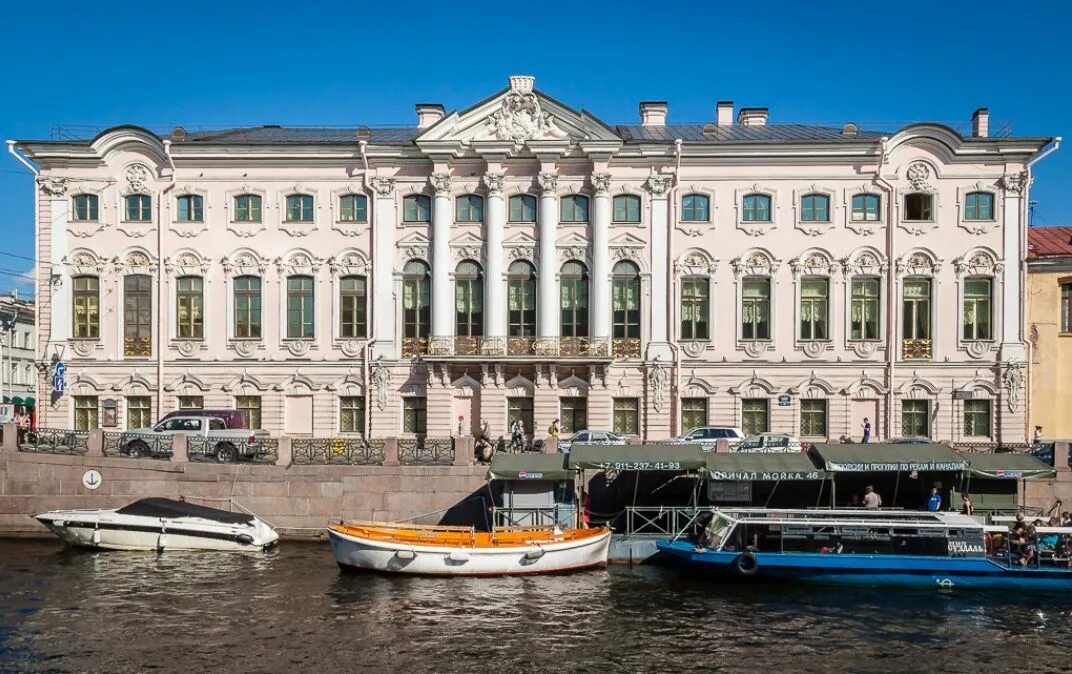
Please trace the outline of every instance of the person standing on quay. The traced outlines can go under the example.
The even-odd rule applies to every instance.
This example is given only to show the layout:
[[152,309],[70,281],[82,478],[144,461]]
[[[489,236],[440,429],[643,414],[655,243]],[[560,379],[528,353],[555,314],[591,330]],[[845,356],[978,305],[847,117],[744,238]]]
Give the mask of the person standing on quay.
[[863,421],[863,430],[862,443],[869,443],[871,434],[871,425],[868,418],[865,417]]

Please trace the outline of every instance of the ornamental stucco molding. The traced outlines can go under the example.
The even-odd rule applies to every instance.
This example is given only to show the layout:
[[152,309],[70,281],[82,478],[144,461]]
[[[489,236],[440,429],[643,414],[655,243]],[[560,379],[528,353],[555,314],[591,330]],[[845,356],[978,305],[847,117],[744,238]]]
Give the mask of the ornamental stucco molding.
[[446,173],[433,173],[430,177],[430,181],[436,196],[449,196],[452,184],[452,178],[450,174]]
[[657,199],[666,198],[672,178],[669,176],[650,176],[646,184],[653,198]]
[[379,359],[373,364],[370,377],[372,385],[376,392],[376,404],[378,409],[382,411],[386,408],[391,381],[392,377],[389,368]]
[[1003,376],[1003,381],[1007,406],[1010,413],[1014,413],[1018,410],[1020,402],[1021,391],[1024,379],[1024,363],[1020,362],[1009,362]]
[[557,192],[558,176],[555,172],[540,172],[537,178],[538,185],[541,191],[544,196],[552,196]]
[[666,402],[666,396],[668,380],[667,368],[656,358],[648,370],[648,385],[649,389],[652,393],[653,405],[656,411],[661,412]]
[[123,186],[120,193],[124,196],[136,194],[146,194],[151,190],[152,172],[148,167],[140,163],[136,163],[127,167],[123,176]]
[[610,173],[604,172],[597,173],[592,173],[591,180],[596,195],[601,196],[609,194],[612,177]]
[[909,165],[906,174],[910,189],[914,192],[932,193],[936,190],[931,183],[931,169],[929,165],[921,161],[916,161]]
[[489,197],[502,197],[505,181],[505,174],[498,172],[490,172],[485,174],[483,180]]
[[62,197],[67,193],[69,182],[67,178],[52,176],[42,176],[37,178],[37,182],[43,192],[47,195],[55,197]]
[[1000,180],[1000,187],[1010,196],[1020,196],[1025,193],[1033,181],[1033,176],[1030,175],[1028,171],[1024,170],[1019,172],[1005,175]]
[[499,109],[490,116],[486,123],[490,134],[498,140],[509,141],[520,144],[530,140],[559,139],[568,138],[568,134],[559,127],[551,114],[542,110],[541,104],[534,90],[534,78],[527,76],[514,76],[509,78],[511,89],[503,96]]
[[395,190],[395,180],[391,178],[385,178],[378,177],[370,179],[370,183],[379,198],[389,198],[393,197]]
[[718,261],[710,258],[698,251],[693,250],[685,253],[676,260],[674,266],[674,271],[676,275],[705,276],[712,276],[717,273]]

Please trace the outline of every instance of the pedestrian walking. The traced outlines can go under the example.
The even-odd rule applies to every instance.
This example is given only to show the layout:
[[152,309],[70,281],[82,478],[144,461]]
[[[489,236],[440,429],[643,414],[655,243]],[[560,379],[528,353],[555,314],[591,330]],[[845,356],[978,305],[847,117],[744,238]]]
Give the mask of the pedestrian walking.
[[862,443],[869,443],[871,435],[871,424],[866,416],[863,421],[863,430]]

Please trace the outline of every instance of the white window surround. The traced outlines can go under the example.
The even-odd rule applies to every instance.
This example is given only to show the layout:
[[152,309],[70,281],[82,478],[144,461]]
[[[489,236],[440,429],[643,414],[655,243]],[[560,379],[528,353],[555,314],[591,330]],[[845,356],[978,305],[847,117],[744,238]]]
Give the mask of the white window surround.
[[[717,279],[718,261],[710,257],[707,252],[697,248],[685,250],[673,265],[676,301],[673,313],[675,319],[672,326],[671,337],[690,357],[698,357],[708,345],[714,343],[717,325],[714,319],[716,315]],[[683,281],[689,279],[706,279],[708,283],[708,337],[704,339],[683,340],[681,336],[681,309],[683,298]]]
[[[909,251],[896,261],[895,266],[896,271],[895,306],[896,323],[895,328],[896,344],[894,345],[897,361],[904,361],[901,345],[903,340],[903,309],[904,297],[903,290],[905,282],[918,279],[930,280],[930,309],[929,324],[931,328],[931,344],[932,356],[930,361],[935,362],[940,360],[940,347],[942,346],[944,330],[939,329],[936,320],[939,310],[940,298],[942,298],[940,273],[943,261],[928,250],[918,248]],[[956,324],[959,331],[959,317]]]
[[[190,184],[183,184],[176,187],[168,196],[166,206],[169,210],[167,220],[170,224],[170,229],[179,236],[185,238],[191,238],[207,230],[211,215],[212,202],[208,191]],[[178,199],[186,196],[200,196],[202,200],[202,220],[182,221],[178,220]]]
[[[159,281],[156,262],[148,252],[139,248],[128,250],[116,259],[114,267],[115,296],[117,297],[117,307],[125,307],[125,298],[124,281],[127,276],[140,274],[149,276],[151,280],[151,316],[152,326],[151,330],[152,350],[153,355],[161,347],[159,329]],[[118,337],[115,341],[115,359],[122,362],[125,358],[124,349],[125,336],[124,323],[124,311],[115,311],[115,333]],[[133,358],[133,360],[145,360],[150,357]],[[102,297],[105,290],[102,282],[101,289]],[[102,319],[102,337],[103,335],[103,317]]]
[[[318,320],[319,313],[317,309],[323,301],[322,277],[319,273],[323,260],[304,250],[293,250],[284,256],[277,262],[278,312],[278,333],[281,346],[289,351],[292,355],[300,357],[317,348],[323,332],[322,320]],[[313,278],[313,320],[313,336],[308,338],[288,338],[287,329],[288,279],[294,276],[307,276]],[[262,309],[267,303],[262,299]],[[262,331],[266,322],[262,319]]]
[[[887,224],[887,216],[889,205],[890,194],[871,183],[863,183],[859,185],[844,188],[841,192],[844,207],[841,220],[846,228],[858,234],[865,235],[871,235],[878,229],[884,228]],[[879,200],[878,220],[854,220],[852,216],[853,211],[852,200],[856,195],[864,195],[877,196]]]
[[[364,344],[369,338],[371,311],[368,310],[372,304],[371,287],[371,263],[361,251],[354,249],[343,250],[339,255],[332,258],[327,261],[330,275],[331,309],[331,333],[333,345],[343,351],[344,355],[352,358],[360,355]],[[365,335],[363,337],[345,338],[341,336],[341,308],[340,303],[341,279],[346,276],[359,276],[365,279],[366,319]]]
[[[675,219],[674,226],[688,236],[700,236],[704,233],[715,229],[718,221],[718,211],[720,203],[714,190],[700,185],[693,184],[686,186],[678,186],[675,207]],[[704,220],[695,220],[687,221],[683,220],[684,204],[684,197],[697,194],[708,198],[708,218]]]
[[[608,204],[611,228],[649,228],[651,219],[651,202],[650,195],[645,193],[643,188],[644,182],[637,185],[625,183],[620,183],[612,187],[608,194],[609,199]],[[630,196],[639,198],[639,220],[635,222],[614,220],[614,203],[615,197]]]
[[[297,183],[291,187],[279,191],[277,195],[278,225],[280,230],[294,237],[304,237],[319,229],[321,217],[322,203],[320,191],[309,187],[301,183]],[[287,220],[287,199],[293,196],[304,196],[311,197],[313,201],[312,208],[311,220]],[[262,211],[262,221],[265,215]]]
[[[396,226],[403,228],[427,228],[432,225],[435,195],[427,178],[417,182],[396,183],[395,195],[397,220]],[[428,221],[408,221],[404,220],[405,198],[410,196],[423,196],[428,198],[429,217]],[[453,211],[450,216],[453,223]],[[373,216],[370,211],[370,218]]]
[[[777,272],[783,261],[774,258],[767,250],[757,248],[748,250],[741,256],[730,261],[734,272],[734,292],[735,302],[734,313],[736,350],[742,350],[752,357],[758,357],[768,350],[774,348],[778,324],[777,298],[778,294],[777,289],[778,285]],[[769,338],[764,340],[744,340],[743,335],[743,281],[747,278],[768,278],[770,282],[769,315]]]
[[[876,350],[884,347],[886,331],[886,303],[889,299],[888,276],[888,265],[881,252],[874,248],[866,247],[856,250],[845,259],[842,266],[844,275],[843,296],[843,317],[844,343],[860,357],[865,358],[874,354]],[[878,328],[879,337],[875,339],[853,339],[851,335],[852,295],[853,281],[859,279],[873,279],[879,281],[879,305]]]
[[[789,262],[793,275],[794,304],[793,308],[794,338],[794,345],[797,350],[802,351],[809,357],[816,358],[837,341],[835,333],[836,322],[833,318],[836,314],[835,301],[839,291],[836,286],[835,272],[840,271],[840,265],[834,261],[828,252],[818,249],[810,249]],[[827,337],[823,339],[806,340],[802,337],[801,330],[802,287],[804,281],[809,279],[824,279],[827,283]]]
[[[224,201],[225,218],[227,223],[227,229],[242,238],[251,238],[266,229],[266,223],[274,205],[270,199],[267,190],[246,183],[237,188],[226,191]],[[253,195],[261,198],[261,217],[259,221],[235,221],[235,198],[244,195]]]
[[[484,224],[487,220],[488,198],[486,194],[472,188],[460,192],[451,194],[450,198],[451,218],[451,223],[460,226],[479,226]],[[482,207],[482,219],[478,221],[469,220],[461,221],[456,220],[458,200],[463,197],[469,197],[474,196],[480,198]]]
[[[839,204],[836,192],[817,184],[812,184],[811,186],[793,191],[793,214],[795,227],[809,236],[817,236],[831,230],[838,218],[837,212],[839,208],[843,208],[843,204]],[[828,206],[827,219],[822,221],[802,221],[803,198],[812,195],[826,197]]]
[[[956,195],[956,209],[958,226],[974,234],[981,235],[990,233],[998,227],[1003,218],[1003,201],[1000,188],[995,184],[987,184],[980,181],[973,184],[957,186]],[[968,195],[976,192],[989,194],[993,201],[993,211],[991,219],[973,220],[966,219],[966,199]]]
[[[165,259],[164,267],[165,275],[165,299],[168,303],[168,338],[170,346],[178,349],[182,355],[189,357],[199,349],[206,349],[210,334],[213,303],[210,272],[211,268],[211,260],[202,257],[193,250],[177,250],[174,255]],[[202,338],[178,338],[178,316],[177,281],[178,277],[194,277],[202,279]]]
[[[958,350],[967,353],[970,357],[978,359],[989,355],[998,342],[1004,326],[1004,313],[1001,309],[1004,298],[1004,263],[998,261],[997,254],[986,248],[977,248],[953,260],[953,264],[956,277],[957,317],[956,328],[956,345]],[[965,280],[985,278],[990,280],[991,286],[990,308],[991,322],[991,339],[965,340],[963,336],[963,325]]]
[[[737,228],[752,236],[759,236],[778,228],[778,214],[780,207],[776,189],[757,183],[750,186],[736,189],[734,193],[735,223]],[[770,198],[770,219],[766,221],[744,221],[744,198],[753,194],[762,195]]]

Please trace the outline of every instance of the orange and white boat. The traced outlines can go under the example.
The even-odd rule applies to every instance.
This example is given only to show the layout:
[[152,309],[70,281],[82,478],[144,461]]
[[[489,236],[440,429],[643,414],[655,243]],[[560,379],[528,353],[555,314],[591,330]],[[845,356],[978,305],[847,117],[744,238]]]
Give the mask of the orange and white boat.
[[524,574],[555,573],[606,566],[611,533],[608,528],[566,529],[555,527],[517,527],[479,533],[472,528],[364,522],[329,526],[328,531],[335,559],[342,570],[365,570],[408,574],[490,576]]

